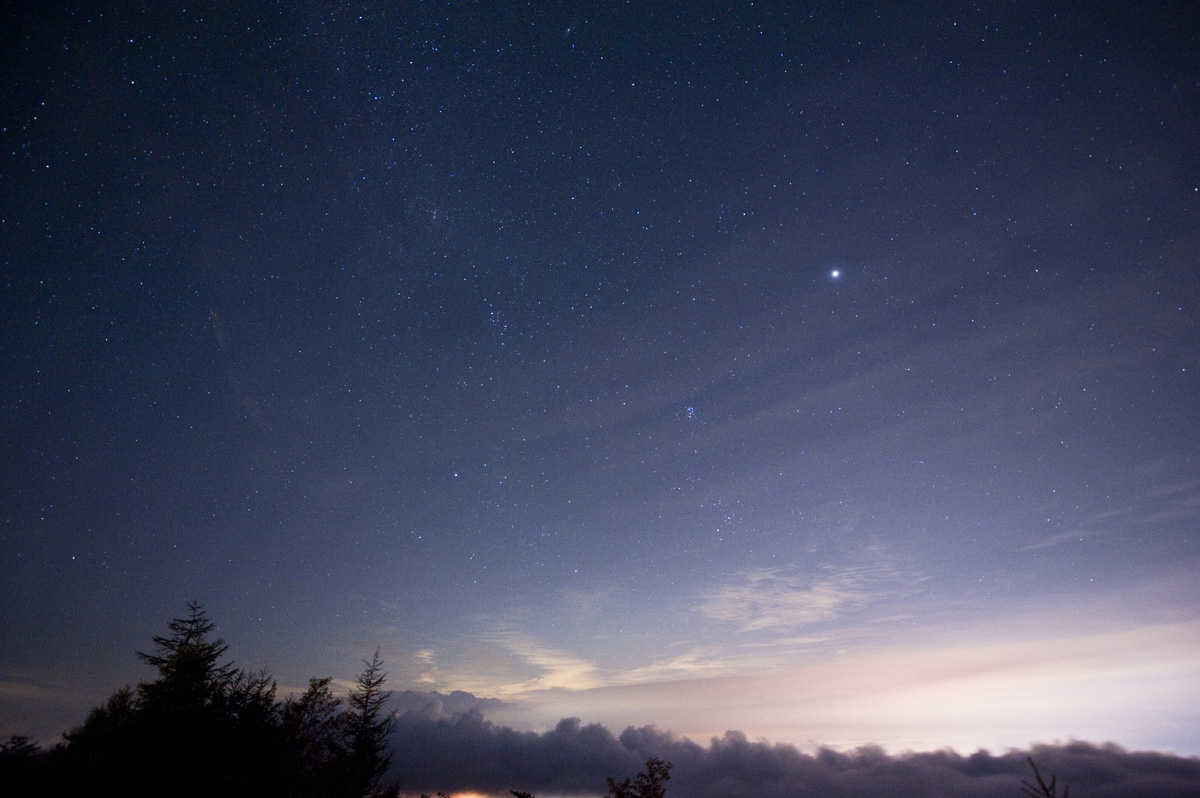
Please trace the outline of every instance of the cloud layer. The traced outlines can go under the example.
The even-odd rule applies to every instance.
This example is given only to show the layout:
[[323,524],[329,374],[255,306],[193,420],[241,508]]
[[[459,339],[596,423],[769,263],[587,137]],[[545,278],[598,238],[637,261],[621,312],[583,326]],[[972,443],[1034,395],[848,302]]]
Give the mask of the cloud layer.
[[1022,780],[1033,778],[1026,757],[1033,756],[1044,775],[1054,774],[1076,794],[1097,798],[1196,795],[1200,789],[1200,760],[1161,753],[1129,752],[1117,746],[1074,742],[994,755],[982,750],[966,756],[951,751],[890,755],[875,746],[842,753],[825,747],[808,754],[793,746],[748,740],[741,732],[729,732],[705,746],[650,727],[628,728],[617,737],[603,726],[566,718],[546,733],[521,732],[491,723],[475,710],[455,716],[436,718],[425,712],[409,712],[398,719],[391,776],[403,790],[418,792],[472,792],[506,796],[511,788],[541,795],[592,795],[604,792],[605,778],[633,776],[648,758],[657,757],[673,764],[668,794],[705,798],[753,795],[757,798],[858,797],[1010,798],[1020,794]]

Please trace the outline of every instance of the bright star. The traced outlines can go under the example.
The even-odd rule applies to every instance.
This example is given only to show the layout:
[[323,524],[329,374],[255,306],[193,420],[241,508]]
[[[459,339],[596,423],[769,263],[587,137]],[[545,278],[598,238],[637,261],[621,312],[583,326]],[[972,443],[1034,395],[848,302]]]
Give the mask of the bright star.
[[831,271],[831,277],[835,279],[839,277],[840,275],[840,271],[836,269],[835,269]]

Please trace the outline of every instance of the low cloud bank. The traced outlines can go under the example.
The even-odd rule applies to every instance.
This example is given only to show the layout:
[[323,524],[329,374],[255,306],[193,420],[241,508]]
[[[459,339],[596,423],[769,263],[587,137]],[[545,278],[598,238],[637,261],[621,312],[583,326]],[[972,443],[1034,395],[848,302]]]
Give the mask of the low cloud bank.
[[476,708],[450,718],[424,709],[400,715],[393,735],[394,755],[390,776],[402,790],[414,792],[474,792],[507,796],[510,789],[529,791],[546,798],[557,795],[594,795],[604,793],[607,775],[620,779],[636,774],[651,756],[673,763],[667,794],[689,798],[809,798],[862,798],[921,798],[1017,798],[1022,780],[1033,778],[1025,757],[1032,755],[1044,775],[1054,774],[1080,798],[1146,798],[1200,795],[1200,759],[1161,753],[1127,751],[1115,745],[1074,742],[994,755],[983,750],[966,756],[950,751],[890,755],[875,746],[844,753],[825,748],[809,755],[790,745],[751,741],[739,732],[729,732],[705,746],[652,727],[629,728],[617,736],[598,724],[583,725],[578,719],[565,719],[547,733],[522,732],[487,721]]

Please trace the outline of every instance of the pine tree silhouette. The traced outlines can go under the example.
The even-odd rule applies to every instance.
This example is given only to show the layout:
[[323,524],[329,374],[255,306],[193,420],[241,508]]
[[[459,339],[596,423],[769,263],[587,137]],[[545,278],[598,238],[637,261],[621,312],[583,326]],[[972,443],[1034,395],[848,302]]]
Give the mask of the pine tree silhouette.
[[392,693],[382,689],[388,675],[382,670],[383,664],[377,649],[371,660],[363,662],[367,667],[359,677],[355,688],[351,690],[348,700],[349,710],[347,720],[348,762],[349,766],[348,785],[355,796],[379,794],[380,780],[387,770],[392,757],[387,751],[387,739],[395,724],[395,713],[385,712],[385,705]]

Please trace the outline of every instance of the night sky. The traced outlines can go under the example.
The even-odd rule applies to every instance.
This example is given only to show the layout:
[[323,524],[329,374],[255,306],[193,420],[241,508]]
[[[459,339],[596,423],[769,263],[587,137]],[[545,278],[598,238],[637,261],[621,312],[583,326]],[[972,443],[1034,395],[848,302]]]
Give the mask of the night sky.
[[648,724],[702,741],[730,730],[800,746],[879,744],[889,751],[1018,746],[1071,738],[1200,755],[1200,17],[1193,3],[542,3],[260,3],[199,5],[106,3],[5,11],[0,30],[0,730],[51,742],[118,687],[151,676],[135,655],[194,599],[204,604],[239,666],[271,668],[283,695],[319,675],[350,681],[378,646],[396,691],[469,692],[495,721],[540,733],[571,715],[615,730]]

